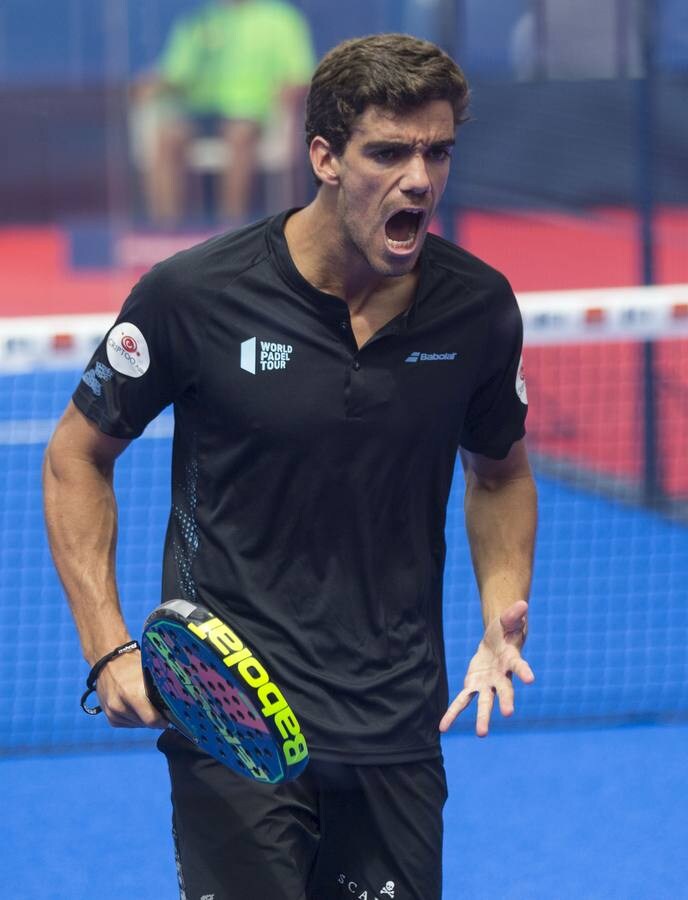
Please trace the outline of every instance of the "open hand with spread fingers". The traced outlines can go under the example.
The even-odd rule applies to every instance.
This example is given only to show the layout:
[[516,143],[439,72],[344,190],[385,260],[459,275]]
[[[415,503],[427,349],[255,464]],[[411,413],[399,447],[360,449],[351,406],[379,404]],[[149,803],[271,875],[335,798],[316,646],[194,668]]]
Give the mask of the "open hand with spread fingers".
[[514,692],[511,675],[516,674],[524,684],[531,684],[536,678],[527,662],[520,656],[526,633],[528,604],[524,601],[518,601],[489,623],[476,652],[470,662],[462,690],[448,708],[439,725],[440,731],[446,732],[460,713],[470,704],[474,696],[478,695],[478,703],[476,723],[476,734],[480,737],[487,736],[495,695],[497,695],[501,714],[507,718],[514,712]]

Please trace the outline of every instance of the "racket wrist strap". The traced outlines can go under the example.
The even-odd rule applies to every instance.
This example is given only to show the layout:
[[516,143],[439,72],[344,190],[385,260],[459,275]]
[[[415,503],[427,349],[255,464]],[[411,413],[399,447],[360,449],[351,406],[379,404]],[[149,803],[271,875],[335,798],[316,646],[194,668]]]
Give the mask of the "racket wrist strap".
[[96,690],[96,685],[98,678],[108,663],[122,655],[141,649],[138,640],[131,640],[117,647],[98,660],[93,666],[88,674],[86,684],[87,688],[86,692],[82,695],[80,703],[82,709],[89,715],[96,715],[102,711],[100,705],[92,706],[87,706],[86,702],[91,694]]

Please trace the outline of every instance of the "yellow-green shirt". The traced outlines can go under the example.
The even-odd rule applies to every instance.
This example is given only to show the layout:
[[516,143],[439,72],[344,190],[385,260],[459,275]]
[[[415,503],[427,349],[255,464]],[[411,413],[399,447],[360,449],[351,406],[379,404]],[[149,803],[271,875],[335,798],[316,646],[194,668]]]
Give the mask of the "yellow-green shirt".
[[270,115],[280,87],[307,83],[316,63],[308,24],[298,10],[280,0],[248,0],[240,3],[212,2],[179,22],[174,28],[163,53],[160,69],[163,79],[177,88],[187,109],[192,113],[263,121]]

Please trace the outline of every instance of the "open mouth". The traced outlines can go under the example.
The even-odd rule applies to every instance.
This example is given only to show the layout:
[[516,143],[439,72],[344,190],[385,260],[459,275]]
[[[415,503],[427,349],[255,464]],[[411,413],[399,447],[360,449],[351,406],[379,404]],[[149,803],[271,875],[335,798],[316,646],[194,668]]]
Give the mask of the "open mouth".
[[403,209],[391,216],[385,224],[385,232],[388,248],[398,252],[410,251],[414,249],[417,237],[424,215],[424,211],[416,209]]

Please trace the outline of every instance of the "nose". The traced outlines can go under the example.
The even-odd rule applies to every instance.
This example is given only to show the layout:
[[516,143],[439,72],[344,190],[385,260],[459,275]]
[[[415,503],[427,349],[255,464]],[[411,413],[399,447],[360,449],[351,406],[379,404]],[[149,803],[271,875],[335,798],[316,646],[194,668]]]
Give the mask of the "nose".
[[403,192],[422,196],[429,192],[431,188],[431,181],[428,172],[426,160],[420,152],[411,156],[405,169],[399,186]]

